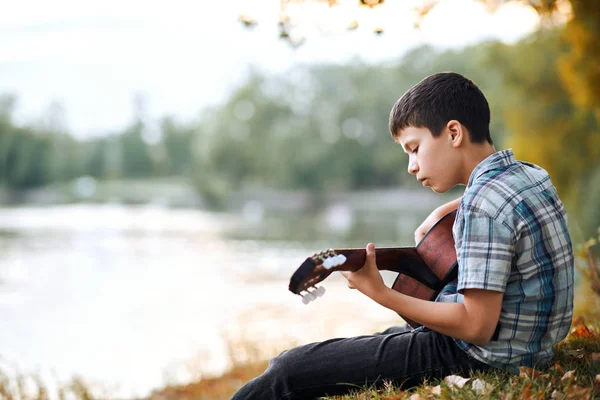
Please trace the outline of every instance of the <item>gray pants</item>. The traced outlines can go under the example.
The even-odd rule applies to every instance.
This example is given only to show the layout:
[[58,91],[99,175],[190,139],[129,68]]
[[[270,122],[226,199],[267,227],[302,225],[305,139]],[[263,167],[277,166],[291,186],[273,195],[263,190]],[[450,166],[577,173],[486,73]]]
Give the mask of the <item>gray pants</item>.
[[416,386],[422,383],[424,379],[441,378],[454,374],[467,374],[471,371],[485,370],[491,367],[472,358],[457,346],[452,338],[430,330],[412,331],[406,326],[390,328],[379,334],[349,338],[340,338],[304,345],[285,351],[271,360],[267,369],[263,374],[247,383],[234,394],[233,400],[266,399],[311,399],[328,395],[339,395],[366,386],[380,386],[385,381],[390,381],[404,388]]

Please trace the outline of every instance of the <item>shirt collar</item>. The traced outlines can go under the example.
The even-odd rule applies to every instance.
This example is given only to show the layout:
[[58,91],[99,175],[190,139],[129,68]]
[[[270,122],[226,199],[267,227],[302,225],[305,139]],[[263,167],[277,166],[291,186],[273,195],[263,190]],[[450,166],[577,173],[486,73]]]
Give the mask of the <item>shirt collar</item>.
[[468,181],[467,188],[471,187],[472,184],[483,174],[488,171],[501,167],[505,167],[510,165],[516,163],[512,149],[508,149],[493,153],[478,164],[472,172]]

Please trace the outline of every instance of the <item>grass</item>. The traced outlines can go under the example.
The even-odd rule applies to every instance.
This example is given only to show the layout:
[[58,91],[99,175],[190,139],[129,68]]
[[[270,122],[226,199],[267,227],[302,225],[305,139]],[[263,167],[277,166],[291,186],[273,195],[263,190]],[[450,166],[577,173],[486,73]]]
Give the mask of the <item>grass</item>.
[[0,369],[0,400],[45,400],[54,399],[65,400],[69,399],[86,400],[91,400],[99,397],[93,395],[89,385],[79,378],[75,377],[68,382],[56,385],[51,389],[37,376],[18,373],[10,374]]
[[262,373],[267,368],[267,361],[257,361],[251,363],[233,366],[232,368],[221,376],[202,379],[196,382],[185,385],[172,386],[168,386],[162,389],[154,391],[148,400],[190,400],[194,399],[211,400],[216,400],[229,399],[234,392],[246,382]]
[[[440,381],[425,382],[420,386],[406,391],[393,384],[388,382],[381,387],[362,387],[344,396],[325,397],[321,400],[397,400],[442,399],[498,399],[502,400],[583,399],[600,398],[600,332],[596,326],[586,325],[582,318],[576,318],[571,332],[566,339],[555,346],[555,363],[548,367],[540,370],[522,367],[518,376],[503,371],[489,371],[485,373],[475,373],[466,377],[450,376]],[[149,400],[216,400],[227,399],[245,382],[261,373],[266,367],[266,362],[257,362],[234,366],[231,370],[219,377],[204,379],[192,384],[165,388],[159,391],[155,391]]]
[[[372,400],[467,399],[533,400],[550,399],[589,399],[600,398],[600,333],[597,326],[586,325],[581,318],[577,318],[569,336],[555,347],[556,351],[555,363],[547,368],[538,370],[522,367],[519,376],[499,371],[477,373],[464,377],[450,376],[440,381],[431,381],[410,390],[403,390],[389,382],[378,388],[364,386],[344,396],[326,397],[322,400]],[[217,400],[228,399],[244,383],[263,372],[267,365],[266,361],[255,360],[234,366],[221,376],[205,378],[187,385],[169,386],[154,391],[147,400]],[[52,391],[35,377],[20,375],[9,376],[0,370],[0,400],[31,400],[66,399],[87,400],[109,398],[101,395],[94,395],[92,390],[81,379],[75,378]]]
[[383,388],[363,387],[347,395],[322,398],[332,400],[378,400],[463,399],[537,400],[544,399],[590,399],[600,397],[600,334],[596,328],[587,326],[580,319],[577,325],[565,340],[556,345],[555,364],[541,370],[522,367],[519,376],[500,371],[490,371],[483,373],[475,373],[465,377],[450,376],[440,381],[426,382],[421,386],[405,391],[392,384],[384,384]]

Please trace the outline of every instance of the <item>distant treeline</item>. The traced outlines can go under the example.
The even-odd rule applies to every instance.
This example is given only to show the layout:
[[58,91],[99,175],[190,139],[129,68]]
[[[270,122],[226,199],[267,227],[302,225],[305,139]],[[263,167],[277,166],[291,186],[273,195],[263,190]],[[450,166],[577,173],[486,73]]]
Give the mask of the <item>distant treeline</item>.
[[453,51],[440,51],[428,46],[416,48],[397,61],[372,66],[359,60],[343,65],[300,65],[282,75],[270,75],[255,70],[224,104],[201,111],[197,120],[183,123],[167,117],[157,122],[138,118],[122,131],[86,141],[77,140],[60,130],[16,125],[13,118],[14,99],[5,96],[0,108],[0,177],[2,185],[17,189],[26,189],[85,176],[104,179],[154,178],[185,175],[203,197],[215,205],[235,191],[247,188],[303,189],[315,191],[350,190],[413,184],[414,179],[406,173],[406,156],[388,133],[388,118],[391,107],[404,91],[428,74],[440,71],[457,71],[473,79],[487,95],[492,111],[492,135],[498,148],[513,147],[518,158],[538,163],[548,170],[562,195],[576,210],[584,210],[599,222],[600,217],[590,198],[600,205],[600,189],[589,183],[600,180],[600,131],[595,111],[574,103],[561,77],[560,58],[564,52],[564,44],[558,30],[542,30],[512,46],[488,42]]
[[[144,125],[141,121],[135,123],[120,133],[84,141],[78,140],[67,134],[49,129],[14,125],[10,113],[3,112],[0,118],[0,153],[1,181],[4,186],[15,189],[27,189],[39,187],[52,183],[68,181],[83,176],[90,176],[99,179],[154,177],[172,176],[186,172],[192,161],[189,149],[192,136],[192,128],[178,127],[168,118],[163,119],[161,127],[162,140],[157,144],[150,143],[143,138]],[[5,97],[4,105],[11,98]]]
[[[299,66],[279,77],[254,71],[246,82],[233,93],[225,104],[202,112],[196,121],[181,124],[166,116],[157,123],[139,118],[121,131],[85,141],[78,140],[57,128],[34,126],[17,126],[13,117],[16,99],[5,95],[0,104],[0,178],[3,185],[18,189],[39,187],[53,182],[68,181],[81,176],[90,176],[100,179],[145,178],[186,175],[203,195],[217,198],[248,185],[271,188],[320,190],[355,189],[403,184],[408,181],[405,156],[389,135],[387,126],[390,107],[406,89],[429,73],[441,70],[453,70],[465,73],[477,81],[491,97],[501,88],[499,72],[489,73],[479,67],[482,54],[480,47],[471,47],[457,52],[439,52],[429,47],[421,47],[413,51],[394,64],[373,66],[357,61],[348,65]],[[504,134],[502,119],[495,119],[493,128],[498,138]]]

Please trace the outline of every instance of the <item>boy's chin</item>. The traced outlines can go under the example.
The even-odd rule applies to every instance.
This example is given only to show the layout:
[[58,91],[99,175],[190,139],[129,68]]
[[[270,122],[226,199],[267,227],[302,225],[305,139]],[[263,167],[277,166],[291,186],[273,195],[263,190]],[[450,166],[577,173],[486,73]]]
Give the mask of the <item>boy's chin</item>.
[[442,194],[447,192],[451,189],[456,186],[460,186],[462,184],[460,183],[454,183],[456,184],[447,185],[443,186],[441,185],[437,185],[427,186],[433,191],[438,194]]
[[452,187],[450,187],[434,185],[433,186],[429,186],[432,191],[438,194],[442,194],[448,191]]

